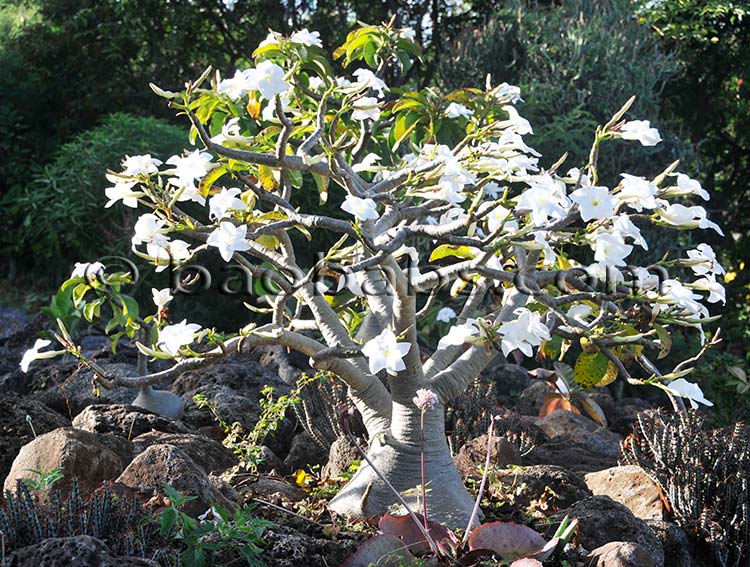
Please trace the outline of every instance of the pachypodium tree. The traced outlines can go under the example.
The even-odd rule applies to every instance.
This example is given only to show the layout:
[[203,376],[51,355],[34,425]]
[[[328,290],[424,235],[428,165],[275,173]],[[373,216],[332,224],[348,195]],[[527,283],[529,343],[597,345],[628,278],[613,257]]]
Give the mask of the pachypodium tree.
[[[121,172],[110,172],[109,203],[149,209],[136,223],[132,251],[162,268],[196,262],[201,252],[212,249],[265,284],[264,306],[247,315],[250,322],[233,336],[168,319],[169,290],[154,290],[155,308],[145,317],[125,291],[127,276],[98,265],[81,266],[61,288],[50,310],[58,321],[61,351],[44,351],[48,343],[39,343],[23,358],[25,367],[34,359],[69,351],[94,369],[101,387],[148,387],[256,345],[279,344],[307,355],[313,368],[331,372],[343,382],[368,431],[368,460],[412,504],[420,493],[422,441],[428,512],[433,519],[464,527],[473,504],[453,464],[444,432],[444,404],[464,391],[495,356],[561,358],[579,352],[573,376],[588,387],[617,379],[665,388],[675,400],[709,403],[685,377],[696,358],[660,373],[650,359],[662,358],[669,351],[671,329],[700,326],[711,319],[702,301],[724,301],[723,289],[715,277],[723,272],[709,246],[701,245],[678,258],[661,258],[648,268],[626,265],[634,246],[648,247],[638,227],[650,223],[669,229],[720,229],[706,217],[705,208],[683,204],[695,197],[708,198],[698,183],[672,166],[650,179],[623,174],[616,188],[598,185],[598,149],[604,143],[658,144],[661,136],[648,122],[624,119],[629,103],[595,132],[589,162],[563,168],[565,156],[554,156],[546,169],[524,138],[533,128],[516,110],[519,89],[506,84],[446,93],[389,89],[388,81],[420,57],[410,30],[386,25],[357,27],[329,60],[316,33],[304,30],[287,37],[271,32],[253,54],[255,67],[237,71],[229,79],[209,70],[179,93],[153,88],[190,121],[192,134],[204,147],[161,163],[146,155],[126,157]],[[68,330],[76,312],[86,319],[106,318],[113,337],[132,336],[144,357],[174,360],[169,369],[129,378],[110,376],[82,355]],[[357,516],[383,513],[397,500],[370,464],[364,464],[330,504],[332,510]],[[418,337],[422,322],[436,316],[453,324],[431,354],[420,348]],[[354,71],[337,77],[333,65]]]

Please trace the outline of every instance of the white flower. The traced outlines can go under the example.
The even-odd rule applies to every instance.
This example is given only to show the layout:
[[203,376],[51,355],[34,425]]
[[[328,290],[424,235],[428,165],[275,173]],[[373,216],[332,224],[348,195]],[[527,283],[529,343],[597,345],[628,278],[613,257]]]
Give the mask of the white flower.
[[467,342],[467,340],[478,335],[480,330],[475,319],[467,319],[465,323],[452,326],[447,335],[441,337],[437,346],[438,350],[442,350],[451,346],[460,346]]
[[122,162],[123,172],[121,173],[125,176],[129,176],[133,177],[144,174],[145,175],[152,174],[158,172],[158,166],[163,163],[159,160],[154,158],[149,154],[145,154],[143,155],[127,156]]
[[682,173],[675,173],[671,174],[677,177],[677,188],[680,195],[696,195],[702,198],[703,200],[708,201],[710,197],[707,191],[703,189],[699,181],[692,179],[687,175]]
[[438,395],[433,391],[428,389],[420,389],[416,391],[416,395],[413,399],[413,403],[423,412],[435,409],[439,403]]
[[21,369],[24,373],[28,372],[29,367],[31,362],[40,359],[51,358],[59,353],[52,351],[44,353],[39,353],[40,349],[47,347],[51,344],[51,340],[41,339],[37,339],[32,348],[27,350],[25,352],[19,365]]
[[179,352],[180,348],[193,342],[195,335],[200,329],[200,325],[193,323],[189,324],[184,319],[182,322],[164,327],[159,331],[157,345],[162,351],[174,356]]
[[515,86],[504,82],[499,85],[493,89],[495,93],[495,97],[498,99],[508,98],[510,102],[514,104],[520,101],[523,102],[523,99],[521,97],[521,92],[520,87]]
[[572,167],[574,168],[569,169],[566,176],[571,179],[573,184],[576,184],[582,187],[588,187],[592,185],[590,176],[584,173],[577,167]]
[[644,178],[622,173],[623,180],[620,184],[620,191],[616,194],[616,198],[620,201],[627,204],[636,211],[641,212],[643,208],[650,209],[656,208],[657,204],[655,198],[657,191],[656,186]]
[[633,251],[633,246],[625,244],[616,235],[605,233],[599,233],[594,236],[593,247],[595,254],[595,261],[604,265],[623,266],[626,264],[624,260]]
[[325,81],[319,77],[315,76],[311,76],[308,80],[308,87],[313,91],[317,91],[321,89],[325,86]]
[[[175,177],[169,179],[170,183],[179,188],[196,190],[195,182],[203,178],[213,165],[211,164],[212,156],[208,153],[196,150],[183,157],[176,155],[169,158],[166,163],[175,166],[174,171]],[[199,202],[205,205],[205,199],[201,196]],[[196,200],[192,195],[190,200]],[[182,198],[178,200],[188,200]]]
[[234,77],[227,79],[223,79],[219,84],[216,91],[221,94],[226,94],[230,99],[235,100],[246,95],[249,90],[255,90],[257,86],[256,82],[249,77],[247,71],[236,70]]
[[497,183],[493,182],[488,183],[483,186],[486,197],[492,200],[496,200],[499,197],[501,189]]
[[533,134],[533,130],[528,120],[520,116],[515,108],[509,104],[501,108],[509,114],[509,127],[513,129],[516,133],[520,135]]
[[579,205],[579,211],[583,221],[588,221],[594,219],[601,220],[611,216],[614,212],[616,201],[609,193],[609,188],[593,186],[591,187],[582,187],[576,190],[570,195],[570,199]]
[[224,5],[229,11],[233,11],[238,1],[239,0],[222,0],[222,1]]
[[264,60],[255,69],[250,69],[245,72],[248,79],[255,89],[259,90],[263,97],[270,100],[277,95],[285,92],[290,89],[290,84],[284,80],[284,71],[282,67],[268,60]]
[[123,205],[132,208],[137,208],[138,204],[138,198],[145,194],[141,192],[133,191],[133,187],[139,183],[136,181],[127,181],[118,176],[110,174],[106,174],[106,178],[115,185],[105,188],[105,196],[109,199],[104,208],[109,208],[117,202],[122,201]]
[[168,240],[148,243],[146,249],[148,258],[157,265],[155,272],[161,272],[171,265],[178,265],[183,263],[191,257],[192,253],[187,242],[178,239],[173,241]]
[[602,262],[589,264],[585,269],[590,278],[594,280],[591,285],[595,286],[599,282],[606,284],[607,289],[610,289],[621,283],[625,283],[625,278],[623,274],[620,270],[610,263]]
[[504,207],[499,205],[492,210],[487,216],[487,228],[490,233],[496,232],[503,224],[508,217],[510,211]]
[[336,293],[340,292],[345,287],[353,294],[360,297],[365,295],[357,278],[357,275],[353,273],[344,273],[339,276],[337,284]]
[[342,210],[351,214],[359,220],[374,220],[378,218],[377,205],[373,199],[367,198],[361,198],[351,195],[347,195],[341,207]]
[[612,234],[620,238],[624,241],[625,237],[629,237],[633,239],[635,243],[643,248],[643,249],[648,250],[648,246],[646,241],[641,234],[640,230],[630,219],[628,215],[623,214],[616,217],[612,226]]
[[633,287],[638,290],[650,290],[657,289],[661,282],[660,276],[651,272],[646,268],[642,267],[637,267],[630,270],[632,278],[631,279]]
[[714,405],[712,402],[706,399],[702,390],[697,384],[689,382],[683,378],[678,379],[670,382],[664,386],[666,390],[676,396],[688,399],[692,408],[697,410],[698,406],[698,402],[710,407]]
[[626,122],[621,128],[620,135],[623,139],[630,140],[638,140],[644,146],[653,146],[663,141],[657,129],[650,126],[650,121],[646,120],[642,121],[637,120]]
[[211,141],[217,144],[223,144],[228,140],[234,140],[238,141],[242,140],[240,133],[239,118],[235,117],[230,119],[223,124],[221,132],[215,136],[211,138]]
[[726,303],[726,294],[724,286],[719,283],[713,274],[709,276],[703,276],[692,283],[687,285],[688,288],[709,292],[709,296],[706,300],[710,303],[715,303],[719,302]]
[[688,264],[696,275],[705,275],[710,273],[720,275],[726,273],[724,268],[717,261],[715,253],[710,245],[701,242],[695,249],[686,251],[689,259]]
[[370,152],[358,163],[352,166],[353,171],[357,172],[370,171],[368,172],[376,171],[380,168],[376,164],[381,161],[381,157],[374,153]]
[[159,290],[152,288],[152,297],[155,304],[158,310],[163,309],[173,298],[170,288],[166,288]]
[[132,238],[132,243],[133,247],[143,243],[150,243],[165,244],[168,240],[165,234],[166,223],[151,213],[147,213],[140,217],[134,226],[134,234]]
[[532,347],[541,345],[542,341],[551,339],[549,330],[541,321],[540,314],[532,312],[526,308],[520,308],[515,311],[517,318],[502,324],[498,330],[498,334],[502,336],[501,347],[503,354],[506,356],[515,350],[519,350],[528,357],[533,356]]
[[374,375],[384,369],[390,372],[399,372],[406,368],[403,358],[410,350],[411,344],[404,342],[398,342],[395,333],[390,329],[385,329],[376,337],[366,342],[362,349],[362,353],[368,360],[370,373]]
[[567,316],[579,322],[586,323],[586,319],[592,314],[592,308],[588,305],[582,303],[580,304],[574,305],[567,310]]
[[291,42],[301,44],[307,46],[314,46],[322,48],[322,45],[319,31],[310,31],[306,28],[303,29],[292,34],[290,40]]
[[446,117],[453,119],[461,117],[468,118],[474,114],[473,110],[470,109],[463,105],[453,102],[451,102],[446,109],[445,112]]
[[436,316],[436,320],[447,323],[456,318],[457,314],[452,308],[448,307],[442,307],[438,312]]
[[446,167],[444,173],[440,178],[438,182],[439,192],[426,195],[427,198],[434,199],[439,199],[452,204],[459,204],[465,200],[466,196],[462,191],[465,186],[476,182],[475,176],[462,169],[457,165],[450,167]]
[[[546,184],[533,180],[529,181],[530,187],[523,191],[517,202],[517,209],[530,212],[532,222],[534,226],[540,226],[545,225],[550,218],[562,218],[566,216],[570,202],[566,196],[560,193],[557,189],[556,181],[550,179],[553,184]],[[564,191],[565,184],[560,182]]]
[[228,221],[223,221],[209,236],[206,243],[211,246],[217,247],[222,258],[226,262],[230,261],[235,251],[244,251],[250,249],[250,245],[245,240],[247,229],[247,225],[236,226],[232,223]]
[[358,69],[353,72],[353,76],[357,79],[356,83],[350,83],[350,85],[358,89],[362,89],[367,88],[375,90],[378,94],[378,98],[382,98],[385,92],[389,92],[389,89],[384,81],[379,78],[369,69]]
[[662,285],[660,301],[665,303],[677,305],[679,307],[694,315],[708,315],[707,309],[699,302],[701,296],[696,294],[676,280],[665,280]]
[[666,204],[666,207],[658,209],[658,213],[661,218],[670,225],[682,228],[690,228],[713,229],[718,233],[723,236],[724,234],[720,227],[715,223],[707,219],[707,214],[704,208],[700,206],[694,206],[688,207],[681,204],[668,204],[664,201],[660,201],[661,206]]
[[361,97],[353,102],[354,110],[352,114],[352,119],[362,121],[370,119],[373,120],[377,120],[380,116],[381,112],[378,106],[378,100],[373,97]]
[[263,41],[261,41],[258,47],[261,48],[270,45],[277,45],[279,42],[280,33],[271,30]]
[[214,220],[218,220],[224,218],[232,210],[244,210],[248,208],[247,204],[237,197],[241,194],[241,190],[237,188],[231,188],[227,189],[223,189],[217,194],[210,198],[209,203],[210,211],[209,216]]
[[105,266],[101,262],[87,263],[79,263],[77,262],[71,275],[70,278],[86,278],[92,275],[100,275],[104,273]]
[[415,42],[416,35],[414,28],[409,27],[399,29],[399,36],[411,42]]
[[[273,121],[280,122],[277,114],[275,100],[269,100],[267,104],[264,107],[261,114],[264,121]],[[282,109],[282,112],[287,113],[293,111],[290,105],[291,101],[290,93],[286,92],[279,95]]]

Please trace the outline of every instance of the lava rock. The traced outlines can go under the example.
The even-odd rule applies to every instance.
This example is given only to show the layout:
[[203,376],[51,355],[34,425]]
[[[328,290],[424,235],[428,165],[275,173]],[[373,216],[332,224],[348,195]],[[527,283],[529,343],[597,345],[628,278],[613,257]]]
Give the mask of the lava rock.
[[166,433],[158,431],[151,431],[140,435],[133,440],[134,454],[140,454],[152,445],[165,444],[173,446],[182,450],[197,464],[208,472],[223,472],[235,465],[237,461],[231,451],[219,443],[202,435],[178,433]]
[[[468,442],[462,446],[454,459],[455,464],[462,476],[476,475],[478,468],[483,468],[486,460],[488,436],[485,434]],[[493,437],[490,460],[492,468],[504,469],[511,465],[521,465],[522,459],[517,448],[504,438],[500,437]]]
[[698,553],[694,554],[695,546],[686,533],[681,527],[674,523],[660,520],[647,520],[647,523],[661,543],[664,551],[665,558],[664,567],[704,567],[704,564],[695,559]]
[[[607,496],[591,496],[552,516],[553,522],[548,530],[554,531],[555,521],[559,522],[567,515],[578,519],[578,539],[584,548],[592,550],[611,542],[630,542],[635,543],[644,548],[653,562],[653,567],[664,567],[664,552],[661,543],[647,523],[640,519],[636,518],[628,508]],[[553,533],[546,533],[550,538]]]
[[522,415],[538,416],[541,408],[544,403],[544,396],[551,391],[549,385],[543,381],[539,380],[533,382],[521,392],[515,404],[514,408],[516,412]]
[[264,500],[296,502],[303,500],[307,494],[300,488],[282,480],[266,477],[260,477],[257,481],[247,485],[246,489],[248,494],[252,497],[259,498]]
[[496,471],[488,491],[497,498],[520,507],[529,513],[547,515],[572,505],[578,501],[592,495],[585,483],[578,475],[562,467],[547,465],[537,465]]
[[631,542],[610,542],[592,551],[589,555],[591,559],[590,566],[594,567],[656,567],[656,564],[646,549],[639,545]]
[[89,535],[77,535],[79,536],[46,539],[37,544],[25,547],[13,553],[9,558],[8,567],[155,567],[159,567],[158,563],[151,560],[132,557],[111,557],[109,550],[104,542]]
[[314,440],[307,432],[302,432],[294,436],[289,452],[284,461],[286,468],[291,471],[299,469],[307,469],[311,466],[318,465],[324,465],[328,459],[328,451]]
[[70,421],[62,415],[52,410],[40,402],[24,397],[20,397],[10,392],[4,392],[0,398],[0,478],[5,478],[10,471],[14,460],[22,446],[34,440],[34,433],[40,435],[62,427],[70,426]]
[[645,474],[641,468],[635,465],[612,467],[605,470],[587,474],[585,478],[586,484],[594,495],[606,495],[629,508],[636,517],[646,520],[662,520],[663,508],[659,488],[653,480]]
[[99,442],[95,434],[70,427],[63,427],[40,436],[22,447],[12,466],[11,470],[4,482],[4,490],[15,492],[17,481],[21,479],[35,478],[33,470],[50,471],[56,468],[62,468],[64,478],[58,485],[64,490],[68,489],[74,477],[83,488],[94,488],[104,480],[113,479],[123,471],[123,463],[119,456]]
[[145,409],[130,405],[110,404],[108,405],[94,405],[86,407],[73,421],[74,427],[97,433],[113,433],[125,438],[130,439],[151,431],[160,431],[166,433],[193,433],[193,430],[180,421],[173,420],[159,416]]
[[329,450],[328,459],[327,464],[323,467],[321,475],[323,479],[335,479],[340,477],[349,470],[354,461],[361,459],[361,455],[354,445],[348,437],[339,437],[334,441]]
[[[81,413],[88,406],[100,404],[130,404],[138,392],[129,388],[114,388],[110,390],[100,388],[100,396],[93,391],[94,375],[89,369],[78,373],[74,371],[57,377],[46,390],[32,394],[32,398],[36,399],[62,414],[74,417]],[[137,375],[137,368],[129,364],[115,363],[116,364],[102,363],[100,365],[107,375],[115,377],[132,377]]]
[[357,543],[348,539],[339,539],[335,541],[315,538],[289,527],[274,525],[262,535],[267,545],[261,558],[265,563],[274,567],[325,567],[342,564],[357,549]]
[[182,449],[166,444],[152,445],[136,456],[115,482],[124,484],[146,497],[163,496],[164,484],[168,485],[184,495],[194,496],[195,499],[185,504],[183,510],[194,517],[203,513],[215,502],[226,508],[232,509],[233,505],[210,481],[205,470],[194,462]]

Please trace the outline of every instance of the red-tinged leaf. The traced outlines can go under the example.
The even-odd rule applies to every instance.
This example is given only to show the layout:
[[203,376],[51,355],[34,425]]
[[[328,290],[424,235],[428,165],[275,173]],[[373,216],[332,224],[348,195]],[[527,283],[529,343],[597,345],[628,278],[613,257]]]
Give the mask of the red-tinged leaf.
[[543,418],[555,411],[559,409],[572,412],[580,415],[580,411],[567,399],[557,394],[548,394],[549,398],[544,403],[540,409],[539,414],[539,418]]
[[364,541],[353,555],[340,566],[343,567],[368,567],[373,564],[379,567],[398,567],[412,562],[414,558],[405,547],[402,541],[398,538],[394,536],[381,534]]
[[[419,528],[410,515],[396,516],[385,514],[379,522],[378,527],[385,534],[391,535],[400,538],[411,552],[418,553],[429,550],[429,545]],[[439,524],[428,521],[428,532],[436,542],[440,543],[448,547],[456,547],[459,541],[453,533],[445,527]],[[422,515],[416,514],[416,517],[422,522]]]
[[546,551],[547,542],[541,535],[529,527],[510,522],[491,522],[474,529],[469,539],[469,546],[471,550],[478,549],[488,549],[506,560],[520,559],[535,555]]
[[553,539],[546,543],[544,547],[538,552],[531,555],[528,559],[543,561],[550,557],[557,547],[560,541],[560,537],[554,537]]

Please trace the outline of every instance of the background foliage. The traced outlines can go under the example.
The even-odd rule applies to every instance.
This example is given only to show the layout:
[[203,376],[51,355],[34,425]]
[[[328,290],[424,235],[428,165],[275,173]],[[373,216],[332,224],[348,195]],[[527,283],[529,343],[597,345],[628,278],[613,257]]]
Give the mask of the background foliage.
[[[633,145],[601,160],[612,167],[603,173],[605,183],[614,183],[620,172],[638,173],[675,158],[713,194],[709,215],[727,229],[728,238],[721,240],[703,234],[721,255],[729,275],[724,321],[725,349],[704,364],[711,391],[719,401],[716,413],[724,422],[747,411],[747,393],[737,396],[726,368],[746,364],[750,325],[750,260],[744,247],[750,228],[747,179],[750,175],[750,101],[746,64],[750,59],[750,15],[743,3],[726,0],[536,0],[389,0],[385,1],[243,0],[185,0],[0,0],[0,130],[0,222],[5,229],[0,237],[0,260],[7,283],[39,289],[70,270],[72,263],[127,249],[119,228],[128,229],[122,207],[104,210],[105,169],[115,167],[124,154],[149,152],[163,159],[187,146],[182,127],[172,127],[173,113],[147,88],[150,81],[173,89],[211,64],[230,75],[271,28],[283,32],[304,27],[320,31],[324,46],[338,45],[356,20],[378,23],[395,15],[398,26],[413,26],[425,57],[404,79],[409,87],[419,88],[440,81],[448,87],[482,85],[490,72],[493,84],[504,81],[521,86],[525,102],[520,111],[537,129],[529,142],[544,154],[547,167],[565,150],[571,152],[565,165],[572,167],[586,159],[592,130],[634,93],[638,98],[633,112],[657,126],[667,142],[651,150]],[[664,251],[696,244],[676,241],[658,242],[648,240]],[[92,239],[92,222],[105,231],[103,238]]]

